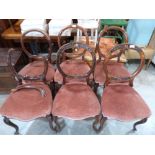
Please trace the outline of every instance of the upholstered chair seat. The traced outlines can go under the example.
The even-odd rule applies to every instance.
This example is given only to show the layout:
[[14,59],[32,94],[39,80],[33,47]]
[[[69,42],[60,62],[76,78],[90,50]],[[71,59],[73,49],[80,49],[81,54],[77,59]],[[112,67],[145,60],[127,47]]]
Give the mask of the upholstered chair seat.
[[151,113],[148,107],[145,102],[139,94],[131,87],[129,85],[121,84],[120,85],[116,84],[117,85],[110,85],[105,88],[102,97],[102,102],[101,100],[102,106],[102,110],[104,117],[111,118],[109,119],[114,119],[122,121],[132,121],[140,119],[147,118],[151,115]]
[[[12,91],[2,106],[0,110],[0,114],[9,118],[16,119],[24,121],[27,121],[35,119],[41,117],[45,117],[51,113],[52,105],[52,96],[50,90],[47,85],[46,85],[42,83],[34,83],[30,85],[30,87],[34,87],[38,89],[31,88],[33,89],[27,88],[19,89],[21,86],[17,86],[17,87],[14,91],[13,89]],[[27,85],[27,84],[23,85],[22,86],[23,87]]]
[[[119,63],[114,61],[112,61],[107,64],[107,68],[109,75],[115,77],[113,76],[120,77],[129,77],[130,75],[130,74],[126,68],[125,67],[123,63]],[[97,63],[96,66],[94,76],[95,82],[99,83],[99,85],[104,85],[104,84],[106,80],[106,78],[103,66],[103,61],[101,61]]]
[[[75,75],[82,75],[88,72],[90,69],[89,65],[85,62],[81,60],[67,60],[63,61],[60,65],[60,66],[62,69],[66,74]],[[63,82],[63,78],[59,71],[60,70],[56,70],[54,77],[54,81],[60,83],[58,84],[62,84]],[[68,83],[69,82],[73,82],[77,81],[86,82],[85,80],[81,79],[73,79],[69,78],[71,79],[66,79]]]
[[71,83],[64,85],[63,85],[58,92],[54,100],[53,105],[52,111],[53,115],[55,115],[61,117],[66,117],[78,120],[84,119],[89,117],[93,117],[99,114],[100,112],[100,105],[98,100],[96,96],[92,90],[87,84],[81,83]]
[[[34,61],[28,64],[23,68],[19,71],[19,75],[26,76],[37,76],[39,75],[43,72],[44,68],[44,62],[42,61]],[[46,81],[50,81],[49,82],[53,81],[54,76],[55,72],[54,68],[53,68],[52,64],[48,63],[48,69],[46,77]]]

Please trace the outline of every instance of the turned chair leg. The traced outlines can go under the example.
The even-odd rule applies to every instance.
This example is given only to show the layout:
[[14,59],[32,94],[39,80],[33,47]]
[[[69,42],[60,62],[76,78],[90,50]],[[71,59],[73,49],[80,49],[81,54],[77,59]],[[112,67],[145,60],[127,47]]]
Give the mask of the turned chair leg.
[[17,125],[10,121],[10,119],[6,117],[5,116],[3,120],[4,122],[4,123],[14,128],[15,128],[16,131],[14,133],[15,135],[19,135],[20,134],[19,131],[19,127]]
[[101,114],[95,117],[95,121],[93,123],[93,128],[97,133],[100,132],[103,127],[104,124],[107,119],[106,117],[105,117]]
[[147,118],[145,118],[141,120],[136,122],[137,123],[134,123],[133,127],[133,131],[137,131],[137,130],[136,126],[140,124],[144,124],[147,120]]
[[53,116],[52,114],[50,115],[48,115],[47,118],[49,122],[50,128],[56,132],[59,132],[63,129],[64,125],[63,123],[63,125],[59,124],[58,119],[58,117],[57,116]]

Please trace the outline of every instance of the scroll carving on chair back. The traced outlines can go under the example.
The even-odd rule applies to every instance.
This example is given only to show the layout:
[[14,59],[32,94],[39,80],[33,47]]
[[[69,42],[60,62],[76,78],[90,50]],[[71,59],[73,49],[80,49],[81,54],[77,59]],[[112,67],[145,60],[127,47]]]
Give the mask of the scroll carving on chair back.
[[44,69],[42,73],[43,74],[41,74],[37,76],[29,77],[31,76],[23,76],[18,74],[12,64],[11,59],[11,55],[15,50],[16,49],[11,49],[7,52],[9,53],[8,60],[8,65],[10,69],[16,80],[20,83],[21,83],[23,79],[24,80],[39,81],[43,81],[45,82],[46,80],[46,76],[48,68],[48,63],[47,61],[44,57],[34,56],[32,54],[31,59],[41,61],[45,62],[44,63]]

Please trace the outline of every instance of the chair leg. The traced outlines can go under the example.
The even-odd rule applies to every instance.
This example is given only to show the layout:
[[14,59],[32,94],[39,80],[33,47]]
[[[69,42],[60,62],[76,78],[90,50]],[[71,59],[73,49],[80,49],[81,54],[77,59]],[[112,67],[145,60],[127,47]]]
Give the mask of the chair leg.
[[145,67],[145,70],[147,70],[152,60],[153,59],[149,59]]
[[99,85],[100,84],[96,83],[94,85],[94,91],[97,96],[97,92]]
[[54,80],[51,84],[51,88],[53,99],[54,99],[56,94],[55,90],[56,88],[55,89],[55,84]]
[[15,135],[19,135],[20,134],[19,131],[19,127],[17,125],[10,121],[10,119],[6,117],[5,116],[3,120],[4,122],[4,123],[14,128],[15,128],[16,131],[14,133]]
[[107,119],[106,117],[105,117],[101,114],[95,117],[95,121],[93,123],[93,128],[97,133],[100,132],[103,127],[104,124]]
[[145,123],[147,120],[147,118],[145,118],[141,120],[136,122],[137,123],[134,123],[133,127],[133,131],[137,131],[136,125],[137,127],[137,125]]
[[60,123],[59,125],[58,118],[57,116],[53,116],[52,114],[50,115],[48,115],[47,118],[49,122],[50,128],[56,132],[60,132],[64,126],[63,124],[63,127]]
[[54,94],[56,95],[59,90],[61,87],[61,86],[58,82],[54,82]]

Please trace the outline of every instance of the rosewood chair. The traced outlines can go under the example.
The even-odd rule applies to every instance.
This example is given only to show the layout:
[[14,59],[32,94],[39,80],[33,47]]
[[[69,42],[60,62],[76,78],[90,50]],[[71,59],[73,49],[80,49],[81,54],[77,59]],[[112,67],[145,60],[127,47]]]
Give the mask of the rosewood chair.
[[[25,35],[28,35],[30,33],[35,32],[36,34],[36,32],[41,34],[42,35],[41,39],[42,38],[44,37],[48,44],[48,51],[47,58],[46,58],[48,61],[48,68],[46,76],[46,82],[50,83],[53,82],[53,78],[54,78],[55,71],[52,65],[51,54],[52,56],[51,43],[50,36],[45,32],[39,29],[32,29],[27,31],[26,31],[22,34],[21,39],[21,45],[24,52],[28,57],[30,62],[29,64],[28,64],[23,68],[19,71],[19,75],[21,75],[25,77],[30,76],[37,76],[42,73],[44,66],[44,65],[43,61],[37,61],[34,59],[33,60],[33,55],[26,49],[24,42],[25,38],[26,39],[30,37]],[[35,60],[36,61],[32,61],[34,60]],[[34,37],[33,38],[34,40]]]
[[42,61],[43,63],[43,70],[41,74],[36,76],[23,76],[17,73],[13,67],[12,64],[11,59],[11,55],[14,51],[14,49],[10,49],[9,52],[9,57],[8,64],[15,78],[19,83],[20,80],[20,83],[16,88],[12,90],[9,96],[4,103],[0,109],[0,113],[4,118],[4,123],[16,129],[15,134],[19,134],[19,127],[10,120],[11,119],[15,119],[23,121],[28,121],[36,119],[42,117],[47,117],[49,121],[50,125],[51,128],[54,129],[54,127],[52,124],[52,120],[53,118],[51,114],[52,104],[53,101],[51,91],[46,83],[46,76],[48,68],[48,61],[43,57],[35,56],[31,56],[31,60],[32,59],[36,61]]
[[[52,115],[58,118],[59,117],[67,118],[75,120],[80,120],[92,117],[96,117],[100,114],[101,110],[100,108],[100,104],[96,96],[91,87],[93,84],[92,79],[91,81],[90,75],[93,74],[95,66],[96,60],[94,51],[87,45],[85,44],[72,42],[64,45],[58,50],[57,57],[57,67],[59,71],[63,78],[63,82],[61,87],[58,91],[53,102],[52,113]],[[78,49],[76,50],[83,49],[90,52],[92,56],[93,62],[91,66],[89,66],[89,70],[86,70],[86,72],[80,72],[83,74],[78,73],[74,73],[72,72],[69,74],[63,70],[62,64],[60,60],[62,60],[63,56],[63,55],[68,49],[74,49],[74,48]],[[72,50],[73,52],[73,58],[74,56],[74,51]],[[68,62],[68,68],[70,64]],[[76,67],[75,70],[77,70]],[[83,54],[84,56],[84,51]]]
[[[106,120],[107,119],[115,119],[121,121],[136,121],[133,126],[133,131],[135,131],[137,125],[141,124],[146,122],[148,117],[150,117],[151,113],[151,112],[147,104],[139,94],[132,86],[133,81],[138,74],[139,74],[143,67],[145,63],[144,54],[142,50],[138,47],[134,45],[130,44],[123,44],[115,46],[110,52],[114,54],[105,59],[103,66],[105,72],[106,78],[105,88],[104,88],[101,101],[102,115],[99,119],[98,121],[103,124]],[[119,76],[112,76],[109,74],[108,67],[107,67],[109,62],[111,58],[117,57],[119,56],[119,52],[118,51],[124,50],[128,50],[129,49],[133,49],[131,50],[136,51],[139,53],[141,61],[139,66],[138,67],[135,72],[134,72],[128,76],[123,76],[125,77]],[[96,126],[97,121],[95,122],[94,123],[94,128],[96,131],[100,131],[102,127],[98,128]]]
[[[77,48],[72,48],[74,49],[68,49],[68,51],[66,51],[63,57],[64,61],[61,63],[61,67],[67,75],[68,74],[83,74],[89,71],[90,69],[86,62],[82,60],[82,58],[83,52],[87,52],[82,49],[82,48],[77,50]],[[58,44],[59,48],[60,48],[62,44],[61,39],[63,32],[64,32],[69,29],[76,30],[80,30],[85,36],[86,44],[89,45],[89,40],[88,35],[85,29],[84,30],[81,26],[75,25],[70,25],[61,30],[58,36]],[[59,84],[62,84],[63,82],[63,77],[61,73],[60,73],[58,69],[57,69],[54,76],[54,81]]]
[[[98,42],[96,46],[96,51],[98,54],[98,60],[96,66],[94,77],[95,78],[95,82],[99,84],[97,85],[104,85],[105,81],[105,74],[103,68],[103,64],[105,57],[108,57],[111,53],[110,54],[110,49],[111,49],[118,44],[122,42],[117,41],[116,43],[116,39],[112,38],[106,38],[106,36],[111,37],[110,35],[117,37],[117,34],[115,36],[115,33],[117,33],[122,37],[124,42],[124,43],[128,43],[128,37],[124,29],[116,26],[111,26],[109,27],[105,27],[100,33],[98,38]],[[117,58],[116,57],[112,59],[108,62],[107,66],[109,73],[110,74],[115,76],[119,75],[124,76],[129,76],[130,74],[127,70],[124,65],[121,61],[121,56],[124,55],[124,51],[122,50],[119,54]]]

